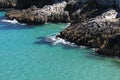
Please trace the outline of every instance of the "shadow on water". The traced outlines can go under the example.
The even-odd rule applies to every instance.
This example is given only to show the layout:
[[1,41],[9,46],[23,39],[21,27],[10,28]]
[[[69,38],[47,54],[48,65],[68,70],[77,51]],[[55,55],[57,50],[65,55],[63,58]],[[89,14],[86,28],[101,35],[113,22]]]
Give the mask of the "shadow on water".
[[[29,26],[18,23],[12,24],[13,23],[4,22],[0,21],[0,30],[16,30],[25,29],[29,29],[33,28],[33,26]],[[4,18],[3,17],[3,19],[4,19]]]
[[[50,42],[46,41],[46,37],[37,37],[35,42],[32,44],[39,45],[47,45],[51,47],[58,46],[59,47],[60,45],[62,49],[67,50],[72,50],[72,49],[76,50],[80,50],[84,51],[85,49],[85,53],[83,52],[85,55],[86,53],[85,57],[90,59],[93,60],[97,60],[101,61],[105,60],[106,57],[99,55],[94,51],[96,50],[93,50],[90,48],[85,47],[87,48],[81,48],[77,46],[73,46],[66,44],[59,43],[54,45],[53,46],[53,42]],[[120,65],[119,64],[119,66],[120,66]]]
[[[0,30],[15,30],[28,29],[32,29],[36,27],[43,26],[41,25],[37,25],[39,26],[33,25],[28,25],[24,24],[17,22],[19,23],[12,23],[6,22],[2,22],[0,18]],[[3,18],[2,21],[4,18],[3,16]]]
[[86,55],[86,59],[87,58],[94,60],[104,60],[105,58],[105,57],[98,54],[93,50],[90,50],[89,54]]
[[6,18],[4,16],[0,16],[0,20],[2,20]]
[[30,26],[23,24],[22,24],[18,22],[19,23],[14,23],[13,21],[13,23],[1,21],[3,20],[7,20],[4,15],[2,16],[0,16],[0,30],[16,30],[25,29],[29,29],[33,28],[33,25],[28,25]]
[[32,43],[34,44],[37,45],[43,45],[54,46],[49,42],[45,41],[46,37],[37,37],[36,39],[38,40]]
[[4,25],[2,26],[1,24],[0,29],[1,30],[13,30],[26,29],[30,29],[28,27],[16,25]]
[[55,45],[53,40],[53,43],[51,40],[50,42],[45,40],[48,38],[44,37],[37,37],[36,39],[38,40],[36,41],[32,44],[39,45],[47,45],[51,47],[58,46],[62,46],[62,48],[67,50],[70,49],[75,49],[79,47],[73,47],[69,45],[60,43],[56,44]]
[[53,40],[47,41],[47,37],[38,37],[35,39],[38,39],[34,42],[33,43],[33,44],[38,45],[47,45],[52,47],[55,46],[62,46],[62,48],[66,50],[73,49],[81,49],[77,46],[76,46],[69,44],[63,44],[62,42],[54,44],[54,40],[52,41]]
[[120,58],[112,58],[111,63],[112,63],[118,67],[119,69],[120,67]]

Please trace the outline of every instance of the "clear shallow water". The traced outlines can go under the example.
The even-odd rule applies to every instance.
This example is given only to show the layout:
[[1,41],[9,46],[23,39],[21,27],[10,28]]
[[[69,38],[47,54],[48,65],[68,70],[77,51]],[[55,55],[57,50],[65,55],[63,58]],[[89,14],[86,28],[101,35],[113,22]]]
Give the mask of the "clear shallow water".
[[52,42],[48,42],[46,41],[47,37],[54,36],[62,30],[67,24],[53,24],[49,23],[44,25],[34,27],[25,25],[18,24],[14,24],[7,22],[2,22],[1,20],[5,19],[4,18],[4,12],[0,12],[0,76],[0,80],[120,80],[120,61],[115,59],[105,58],[93,55],[94,51],[90,49],[85,49],[77,48],[66,45],[61,44],[53,45]]

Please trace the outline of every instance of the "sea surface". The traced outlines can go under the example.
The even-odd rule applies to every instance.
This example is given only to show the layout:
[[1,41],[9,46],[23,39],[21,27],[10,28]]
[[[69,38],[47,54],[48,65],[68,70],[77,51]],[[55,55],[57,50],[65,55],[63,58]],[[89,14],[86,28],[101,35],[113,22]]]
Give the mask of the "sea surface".
[[59,24],[47,23],[43,25],[37,25],[39,26],[31,25],[27,25],[19,23],[15,20],[11,21],[10,20],[6,20],[4,16],[6,12],[0,12],[0,80],[120,80],[120,60],[118,59],[107,58],[96,55],[94,50],[88,48],[78,47],[73,44],[60,39],[55,39],[55,35],[57,34],[65,28],[69,24]]

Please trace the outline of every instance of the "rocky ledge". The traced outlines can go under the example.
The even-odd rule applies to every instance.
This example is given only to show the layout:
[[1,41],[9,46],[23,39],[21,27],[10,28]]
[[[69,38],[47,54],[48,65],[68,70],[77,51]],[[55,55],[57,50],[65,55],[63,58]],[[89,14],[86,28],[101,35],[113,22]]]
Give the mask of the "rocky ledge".
[[[104,13],[93,18],[87,19],[79,22],[75,22],[71,23],[71,24],[68,28],[64,29],[61,33],[56,36],[59,37],[71,42],[73,42],[78,45],[86,46],[92,48],[96,48],[98,53],[102,55],[113,56],[119,56],[120,58],[120,35],[119,35],[116,34],[120,34],[120,21],[117,17],[117,13],[116,11],[112,9],[108,9],[108,10],[104,12]],[[116,36],[113,35],[117,35],[117,36]],[[114,37],[113,37],[111,36],[115,36]]]
[[42,24],[48,22],[69,22],[70,20],[69,15],[67,11],[64,11],[64,7],[65,8],[67,3],[65,1],[61,3],[57,3],[52,5],[47,5],[42,8],[37,8],[36,6],[32,6],[31,8],[20,10],[14,10],[7,13],[6,16],[8,19],[16,19],[20,22],[23,22],[29,24]]

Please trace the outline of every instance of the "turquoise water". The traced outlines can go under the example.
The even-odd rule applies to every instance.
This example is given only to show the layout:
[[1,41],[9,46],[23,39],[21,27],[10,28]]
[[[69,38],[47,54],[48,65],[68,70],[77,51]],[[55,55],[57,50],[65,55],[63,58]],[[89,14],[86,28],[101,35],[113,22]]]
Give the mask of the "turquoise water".
[[85,49],[76,47],[72,47],[68,45],[63,44],[59,44],[53,45],[53,43],[45,40],[49,38],[49,37],[54,36],[62,30],[68,24],[53,24],[49,23],[44,25],[34,27],[25,25],[9,23],[10,22],[2,22],[1,20],[5,19],[4,18],[4,12],[0,12],[0,76],[0,80],[120,80],[120,61],[116,59],[107,58],[101,57],[98,56],[93,54],[95,52],[91,49]]

